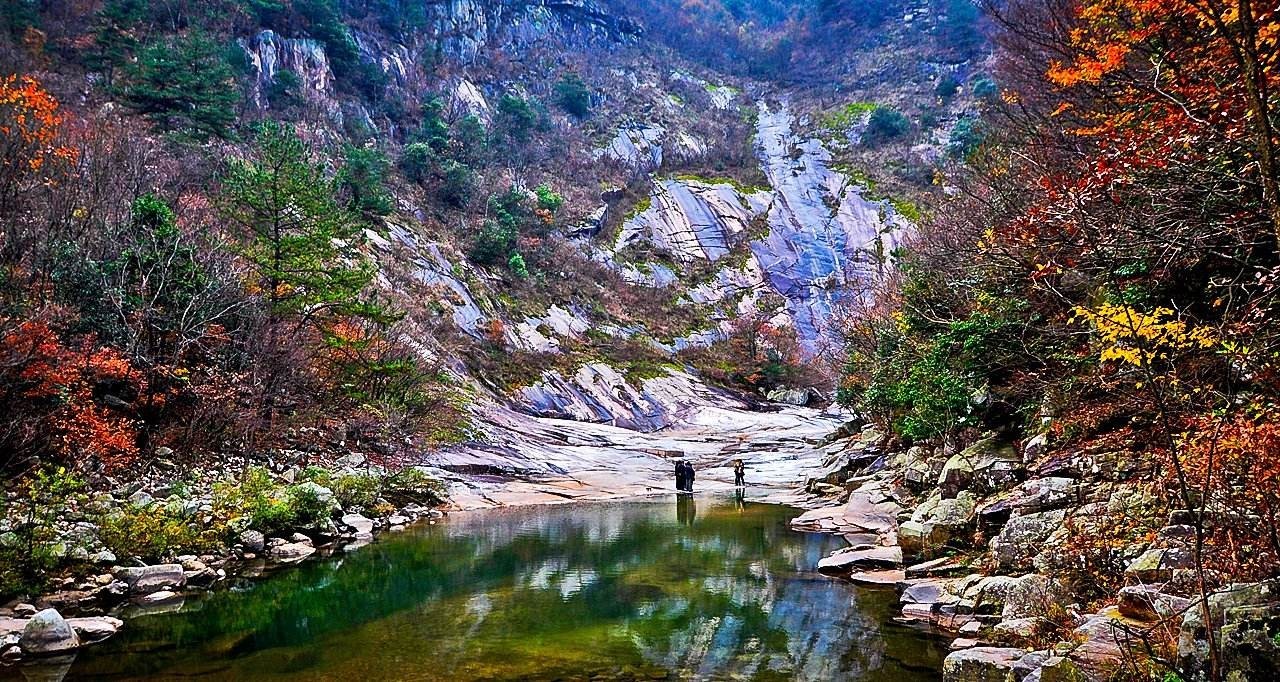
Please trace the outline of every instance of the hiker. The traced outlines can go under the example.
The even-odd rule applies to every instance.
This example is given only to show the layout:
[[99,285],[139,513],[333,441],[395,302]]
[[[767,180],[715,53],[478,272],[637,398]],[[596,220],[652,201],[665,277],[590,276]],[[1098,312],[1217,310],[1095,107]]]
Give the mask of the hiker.
[[695,477],[695,472],[693,466],[686,461],[684,465],[684,479],[685,491],[691,493],[693,492],[693,484]]
[[734,461],[735,488],[745,488],[745,466],[743,460],[739,459]]
[[685,470],[686,465],[684,460],[678,460],[675,465],[675,478],[677,491],[684,491],[686,483]]

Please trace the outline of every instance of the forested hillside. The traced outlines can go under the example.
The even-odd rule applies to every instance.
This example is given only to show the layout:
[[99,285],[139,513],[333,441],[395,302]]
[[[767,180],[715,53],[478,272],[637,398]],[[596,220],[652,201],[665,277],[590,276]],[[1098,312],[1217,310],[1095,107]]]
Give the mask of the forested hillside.
[[[552,474],[562,469],[529,449],[556,445],[529,441],[529,417],[556,417],[653,432],[707,406],[747,409],[773,400],[829,402],[842,356],[838,314],[885,273],[896,243],[937,190],[929,169],[947,157],[949,132],[974,106],[964,86],[984,82],[972,33],[979,21],[965,3],[751,3],[705,4],[479,1],[424,2],[111,0],[73,3],[21,0],[3,9],[2,287],[0,377],[6,411],[0,442],[8,490],[4,593],[37,592],[62,570],[80,572],[129,556],[149,562],[225,547],[243,533],[327,526],[347,509],[384,517],[407,502],[437,503],[441,476]],[[877,60],[878,71],[818,79],[823,63],[850,64]],[[868,29],[857,47],[831,42],[860,28]],[[891,59],[876,57],[887,43],[905,46]]]
[[[807,474],[808,529],[844,532],[851,545],[819,565],[859,582],[898,587],[904,617],[958,637],[947,679],[1270,679],[1280,659],[1273,591],[1280,554],[1277,289],[1280,285],[1280,14],[1249,0],[85,0],[11,0],[0,8],[0,590],[20,617],[28,601],[96,614],[149,599],[136,571],[166,570],[178,584],[218,584],[247,560],[300,561],[324,546],[440,514],[433,508],[514,505],[528,492],[572,500],[584,489],[641,495],[673,459],[696,453],[719,477],[745,451],[771,484],[800,485]],[[31,650],[4,639],[0,657]],[[819,445],[811,432],[845,422]]]

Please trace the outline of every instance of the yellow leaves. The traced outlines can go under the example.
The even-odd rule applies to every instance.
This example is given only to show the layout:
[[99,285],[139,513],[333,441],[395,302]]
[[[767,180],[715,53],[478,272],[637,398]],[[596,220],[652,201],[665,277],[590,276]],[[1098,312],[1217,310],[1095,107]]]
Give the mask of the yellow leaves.
[[902,310],[897,310],[892,313],[892,318],[897,330],[901,333],[906,334],[909,330],[909,326],[906,314]]
[[994,228],[989,227],[984,230],[982,235],[977,242],[977,248],[980,250],[986,250],[994,246],[996,241],[996,234]]
[[1222,344],[1212,329],[1190,324],[1176,317],[1172,309],[1160,307],[1146,313],[1125,305],[1103,304],[1096,309],[1079,306],[1074,309],[1073,320],[1083,320],[1089,323],[1099,335],[1104,344],[1099,356],[1102,362],[1117,362],[1138,367],[1148,366],[1157,361],[1170,359],[1171,353],[1193,350],[1206,350]]

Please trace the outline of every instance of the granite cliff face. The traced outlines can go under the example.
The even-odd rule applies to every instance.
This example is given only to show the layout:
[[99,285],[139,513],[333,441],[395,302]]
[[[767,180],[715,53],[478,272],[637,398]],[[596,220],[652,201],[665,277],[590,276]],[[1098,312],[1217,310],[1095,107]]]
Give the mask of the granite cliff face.
[[[832,321],[885,271],[891,252],[911,225],[886,201],[869,197],[866,188],[835,168],[825,143],[812,134],[806,112],[780,86],[722,76],[695,65],[650,58],[644,29],[617,8],[588,0],[451,0],[424,4],[423,29],[399,37],[367,27],[352,27],[362,59],[380,69],[397,97],[440,96],[452,118],[470,114],[485,123],[493,122],[502,93],[547,87],[539,65],[549,60],[587,64],[615,84],[598,92],[590,147],[570,149],[550,167],[577,174],[557,184],[596,181],[605,188],[571,238],[583,255],[615,273],[624,282],[702,312],[686,330],[657,334],[646,320],[624,323],[581,300],[553,300],[534,310],[512,308],[502,282],[467,261],[464,245],[402,218],[389,219],[386,232],[369,232],[378,259],[433,302],[434,318],[412,318],[408,333],[424,354],[442,360],[469,394],[477,426],[489,443],[504,443],[507,430],[532,432],[528,420],[572,420],[647,433],[688,423],[705,410],[746,410],[744,400],[707,385],[694,371],[674,361],[678,351],[727,339],[742,319],[762,316],[775,326],[794,331],[806,355],[831,354],[840,342]],[[272,87],[283,70],[297,75],[317,134],[337,139],[353,126],[401,137],[412,122],[393,123],[336,84],[331,61],[320,41],[266,31],[240,38],[252,68],[250,102],[261,110],[273,110]],[[442,329],[480,343],[497,339],[513,352],[569,357],[592,338],[642,343],[673,361],[637,374],[605,357],[587,357],[546,370],[536,380],[512,389],[471,373],[438,339]],[[747,148],[745,165],[758,179],[748,184],[700,169],[720,164],[715,146]],[[500,470],[521,471],[529,462],[515,442],[469,454]],[[639,206],[619,205],[617,183],[641,187]],[[553,132],[570,135],[579,123],[552,116]],[[749,123],[726,141],[727,122],[746,118]],[[398,196],[399,213],[416,215],[411,197]],[[405,282],[383,277],[389,289],[404,288]]]

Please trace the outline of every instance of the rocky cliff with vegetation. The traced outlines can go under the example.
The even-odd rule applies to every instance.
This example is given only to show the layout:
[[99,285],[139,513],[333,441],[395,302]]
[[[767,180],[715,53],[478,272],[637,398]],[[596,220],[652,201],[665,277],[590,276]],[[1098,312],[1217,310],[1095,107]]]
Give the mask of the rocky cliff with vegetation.
[[[218,578],[224,561],[305,558],[325,538],[355,539],[428,513],[447,496],[481,505],[516,499],[508,482],[573,478],[554,493],[569,498],[628,462],[617,491],[643,491],[676,448],[715,448],[721,460],[749,446],[787,475],[813,475],[807,527],[851,532],[855,544],[822,568],[904,588],[904,616],[963,633],[949,674],[961,680],[1253,675],[1275,659],[1267,609],[1274,561],[1274,310],[1277,140],[1274,12],[1208,3],[972,3],[967,0],[637,0],[105,0],[78,4],[15,0],[0,10],[0,383],[0,461],[6,483],[0,543],[4,597],[64,590],[43,605],[112,604]],[[832,421],[778,405],[819,406],[838,400],[855,420],[815,475],[806,438]],[[670,427],[701,429],[706,440],[663,439]],[[67,634],[78,625],[43,615],[38,627]]]
[[[936,187],[928,170],[947,157],[949,132],[976,105],[971,85],[984,83],[974,14],[966,3],[713,3],[701,6],[568,0],[101,2],[68,4],[21,1],[3,9],[1,234],[0,379],[8,411],[0,435],[6,483],[2,545],[5,596],[67,588],[48,605],[108,604],[215,576],[225,556],[305,556],[312,539],[361,535],[420,515],[446,495],[492,504],[490,481],[555,475],[603,461],[576,448],[586,424],[611,428],[598,442],[665,468],[659,446],[630,436],[688,424],[727,430],[803,427],[793,414],[762,420],[750,410],[829,403],[843,352],[841,316],[867,300]],[[113,565],[183,566],[138,595]],[[853,31],[859,39],[833,50],[832,37]]]

